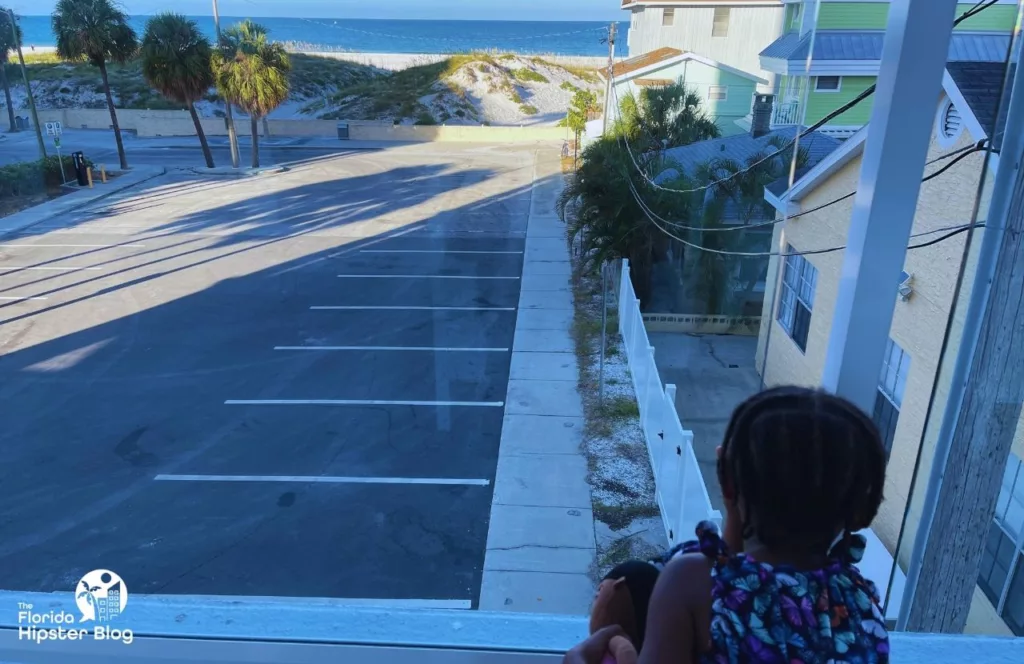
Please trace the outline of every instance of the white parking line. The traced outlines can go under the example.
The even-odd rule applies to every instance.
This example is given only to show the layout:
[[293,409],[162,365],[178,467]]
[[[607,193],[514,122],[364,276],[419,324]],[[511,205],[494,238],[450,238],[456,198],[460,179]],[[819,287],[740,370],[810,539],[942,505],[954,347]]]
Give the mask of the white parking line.
[[332,400],[326,399],[306,400],[294,399],[290,400],[282,399],[269,399],[265,400],[226,400],[224,405],[340,405],[363,406],[385,406],[389,405],[406,406],[451,407],[503,407],[505,402],[459,401],[410,401],[388,400]]
[[509,352],[509,348],[465,347],[417,347],[395,346],[275,346],[273,350],[282,351],[387,351],[455,352]]
[[25,244],[0,244],[0,248],[142,248],[146,245],[140,244]]
[[98,267],[69,267],[41,266],[0,266],[0,271],[34,270],[49,271],[82,271],[86,270],[91,271],[97,271],[103,269]]
[[0,300],[7,301],[39,301],[49,299],[46,297],[29,297],[7,296],[0,296]]
[[444,306],[328,306],[323,305],[319,306],[311,306],[309,310],[383,310],[406,311],[516,311],[516,307],[464,307],[452,306],[448,307]]
[[402,484],[425,485],[453,485],[486,486],[491,483],[487,479],[435,478],[370,477],[322,476],[253,475],[158,474],[153,479],[157,481],[194,481],[217,482],[269,482],[302,483],[353,484]]
[[470,250],[398,250],[376,249],[363,249],[359,253],[398,253],[421,254],[501,254],[522,255],[524,251],[508,251]]
[[505,280],[517,280],[521,277],[515,276],[488,276],[466,275],[428,275],[386,274],[338,274],[338,278],[391,278],[414,279],[470,279]]

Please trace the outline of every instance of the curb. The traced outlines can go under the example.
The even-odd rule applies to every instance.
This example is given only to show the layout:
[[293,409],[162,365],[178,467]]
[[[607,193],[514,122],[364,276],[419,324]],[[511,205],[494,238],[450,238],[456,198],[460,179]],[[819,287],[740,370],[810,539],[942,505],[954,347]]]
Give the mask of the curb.
[[[168,170],[163,167],[150,167],[154,169],[148,174],[135,181],[118,184],[116,180],[110,184],[110,188],[90,196],[87,189],[68,194],[57,199],[40,204],[14,214],[0,220],[0,238],[15,233],[52,219],[68,212],[99,201],[165,174]],[[131,170],[117,178],[119,180],[131,175]],[[22,216],[30,218],[24,221],[18,219]],[[136,169],[135,173],[141,173]]]

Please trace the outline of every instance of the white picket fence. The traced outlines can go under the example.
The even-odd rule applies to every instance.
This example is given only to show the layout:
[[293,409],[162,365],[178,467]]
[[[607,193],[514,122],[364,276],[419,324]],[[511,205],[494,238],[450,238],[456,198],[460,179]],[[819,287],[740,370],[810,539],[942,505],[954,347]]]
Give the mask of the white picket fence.
[[630,276],[628,260],[623,260],[618,282],[618,304],[619,328],[623,341],[639,407],[641,422],[656,483],[657,498],[670,544],[693,539],[696,525],[703,520],[712,520],[721,525],[721,514],[712,507],[706,486],[692,446],[693,432],[685,429],[679,419],[675,406],[676,386],[662,384],[654,359],[654,349],[650,344]]

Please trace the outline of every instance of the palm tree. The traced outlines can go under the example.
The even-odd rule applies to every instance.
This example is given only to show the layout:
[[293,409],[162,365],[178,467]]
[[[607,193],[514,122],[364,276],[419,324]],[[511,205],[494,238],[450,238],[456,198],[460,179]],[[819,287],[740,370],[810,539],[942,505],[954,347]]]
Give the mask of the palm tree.
[[266,28],[249,20],[245,20],[224,32],[213,56],[213,70],[217,89],[227,102],[236,104],[250,116],[252,139],[252,164],[254,168],[259,166],[259,151],[258,147],[259,121],[287,99],[289,92],[289,82],[288,75],[291,65],[287,54],[282,46],[269,40]]
[[164,96],[187,107],[193,120],[207,166],[214,168],[212,155],[194,103],[201,99],[214,84],[213,72],[211,68],[212,47],[209,41],[201,32],[196,23],[182,15],[171,12],[166,12],[148,19],[141,44],[142,72],[147,81]]
[[[687,225],[697,208],[697,197],[666,194],[649,186],[624,149],[619,138],[605,136],[590,144],[583,152],[580,168],[568,181],[556,204],[556,210],[566,223],[569,239],[580,243],[582,250],[580,266],[584,271],[593,271],[605,262],[621,258],[629,258],[634,289],[643,306],[650,300],[654,260],[667,246],[667,237],[649,221],[636,199],[634,192],[649,206],[658,210],[660,214]],[[658,155],[648,155],[646,166],[658,172],[664,168]],[[664,184],[676,188],[685,188],[693,184],[680,175]]]
[[6,68],[9,58],[9,53],[17,48],[22,36],[20,26],[12,24],[10,12],[6,7],[0,6],[0,84],[3,88],[9,119],[9,130],[12,132],[17,131],[12,98],[6,72]]
[[702,100],[698,94],[684,85],[681,80],[666,86],[644,88],[638,98],[630,93],[619,101],[619,115],[613,129],[613,133],[639,145],[642,150],[658,150],[686,145],[696,142],[720,137],[721,132],[717,125],[702,108]]
[[52,16],[52,27],[56,38],[57,54],[63,59],[73,61],[85,59],[100,70],[122,170],[128,167],[110,87],[106,65],[108,61],[122,64],[133,58],[137,50],[137,39],[134,30],[128,25],[128,15],[110,0],[58,0]]
[[[775,210],[763,199],[766,186],[789,175],[794,161],[793,145],[781,136],[774,136],[765,142],[763,150],[748,156],[741,162],[730,159],[714,159],[700,166],[694,176],[698,183],[711,185],[701,210],[699,227],[703,229],[721,229],[727,226],[741,227],[733,232],[689,231],[687,241],[721,251],[759,253],[766,252],[771,248],[768,239],[771,226],[749,227],[754,223],[761,223],[775,219]],[[701,251],[688,251],[693,257],[689,281],[694,287],[696,300],[705,303],[707,314],[738,315],[767,270],[768,256],[737,256]],[[805,168],[809,158],[807,150],[801,148],[795,154],[795,169]],[[737,292],[736,285],[737,276],[746,273],[742,292]]]

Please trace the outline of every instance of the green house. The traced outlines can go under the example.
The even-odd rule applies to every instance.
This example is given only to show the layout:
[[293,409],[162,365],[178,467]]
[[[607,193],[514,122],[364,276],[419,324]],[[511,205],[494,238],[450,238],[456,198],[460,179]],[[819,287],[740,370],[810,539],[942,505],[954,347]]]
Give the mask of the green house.
[[[772,126],[812,125],[854,98],[875,82],[878,72],[890,3],[886,0],[785,0],[784,34],[760,53],[761,69],[777,75]],[[998,0],[995,4],[959,25],[951,40],[949,60],[964,62],[1000,62],[1005,60],[1016,21],[1017,5],[1016,0]],[[850,135],[869,121],[873,101],[869,98],[831,121],[823,130],[836,135]],[[969,11],[976,3],[958,4],[957,16]]]
[[724,137],[745,132],[737,122],[751,113],[752,103],[757,86],[769,84],[767,80],[699,55],[670,48],[662,48],[621,62],[613,68],[614,80],[612,94],[608,101],[606,111],[613,120],[618,118],[622,100],[629,96],[638,97],[645,88],[661,87],[680,82],[701,99],[701,107],[716,123]]

